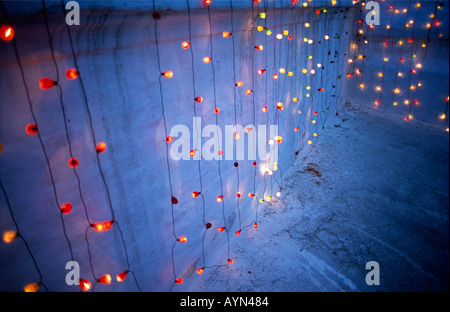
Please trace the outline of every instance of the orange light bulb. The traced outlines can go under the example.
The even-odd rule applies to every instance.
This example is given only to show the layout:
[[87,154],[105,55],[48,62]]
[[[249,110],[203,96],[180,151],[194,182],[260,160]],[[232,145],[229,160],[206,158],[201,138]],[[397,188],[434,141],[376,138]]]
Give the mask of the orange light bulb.
[[19,235],[17,232],[13,231],[8,231],[3,234],[3,241],[6,243],[10,243],[16,239]]
[[185,236],[180,236],[182,237],[178,238],[178,241],[181,243],[186,243],[187,241],[187,237]]
[[104,153],[106,151],[107,147],[106,143],[102,142],[101,142],[97,144],[96,149],[97,153]]
[[225,227],[218,227],[218,231],[221,232],[223,232],[225,229]]
[[86,291],[90,290],[91,286],[91,284],[88,280],[82,279],[79,280],[79,285],[82,290],[85,291]]
[[10,41],[14,38],[15,32],[13,27],[8,25],[4,25],[0,27],[0,38],[5,41]]
[[191,43],[187,41],[183,41],[181,45],[183,49],[189,49],[191,45]]
[[41,284],[42,283],[33,283],[29,284],[24,287],[24,291],[27,292],[37,292]]
[[225,31],[222,33],[223,37],[224,38],[228,38],[233,34],[229,33],[231,32]]
[[106,274],[102,276],[98,281],[99,282],[102,284],[107,285],[111,284],[111,276],[108,274]]
[[212,60],[212,58],[210,57],[205,57],[204,56],[203,61],[205,64],[209,64]]
[[173,72],[171,71],[166,71],[161,74],[166,78],[169,79],[173,77]]
[[126,278],[129,272],[128,270],[123,272],[122,272],[117,275],[116,278],[117,282],[123,282]]
[[204,268],[200,268],[197,270],[197,274],[199,275],[202,275],[204,272]]
[[103,223],[97,222],[98,223],[91,224],[91,227],[96,231],[100,233],[104,231],[104,227]]
[[79,73],[76,69],[72,68],[66,71],[66,75],[67,79],[72,80],[74,80],[79,77]]

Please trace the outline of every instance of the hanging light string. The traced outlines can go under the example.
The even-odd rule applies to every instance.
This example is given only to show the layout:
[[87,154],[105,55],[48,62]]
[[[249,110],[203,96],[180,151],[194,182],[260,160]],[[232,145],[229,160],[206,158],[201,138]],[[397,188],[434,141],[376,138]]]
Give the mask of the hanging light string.
[[[98,142],[96,136],[93,125],[93,121],[90,109],[90,107],[85,87],[83,80],[83,75],[79,71],[79,67],[77,57],[75,51],[72,37],[70,27],[66,22],[66,27],[67,33],[69,40],[73,62],[78,75],[78,79],[80,86],[87,113],[92,137],[95,148],[98,146]],[[98,169],[102,179],[105,188],[110,209],[112,217],[112,219],[117,226],[118,231],[120,235],[126,256],[127,268],[125,272],[130,273],[133,275],[136,285],[140,291],[142,291],[135,274],[131,269],[128,252],[125,240],[121,229],[118,221],[116,220],[111,197],[110,192],[101,164],[99,154],[101,153],[95,152],[96,157]],[[61,0],[61,8],[63,13],[65,13],[65,7],[64,0]]]
[[[378,74],[380,75],[381,73],[381,80],[380,85],[382,89],[380,90],[381,92],[384,88],[385,74],[387,62],[383,62],[383,66],[382,71]],[[388,9],[388,11],[391,11],[390,21],[388,27],[388,33],[387,38],[391,38],[392,25],[394,16],[394,10],[392,9]],[[391,41],[390,43],[386,38],[386,42],[384,43],[385,47],[385,48],[383,51],[383,59],[387,58],[389,54],[389,46],[391,45]]]
[[[251,38],[252,46],[256,46],[256,39],[255,32],[257,25],[258,16],[260,12],[259,8],[257,14],[255,14],[255,6],[258,4],[253,1],[252,4],[252,23]],[[255,49],[251,49],[251,89],[255,91],[255,77],[256,73],[255,66]],[[254,131],[259,131],[256,129],[257,121],[257,116],[258,110],[256,104],[255,92],[253,92],[252,95],[253,119],[253,125],[255,125]],[[257,165],[256,160],[253,165],[254,169],[253,174],[253,195],[257,193],[256,183],[257,169]],[[257,228],[258,226],[258,218],[259,202],[257,199],[256,204],[255,214],[254,227]]]
[[[60,219],[63,230],[63,234],[68,246],[70,254],[70,258],[73,262],[74,259],[72,246],[67,234],[65,222],[63,216],[61,209],[61,205],[58,198],[58,194],[56,189],[54,177],[51,167],[49,158],[41,135],[40,131],[37,131],[36,135],[37,135],[40,145],[42,152],[43,152],[50,178],[55,202],[57,208],[60,213]],[[34,111],[28,86],[25,77],[24,69],[20,58],[15,38],[13,38],[12,43],[16,60],[19,67],[22,82],[24,87],[28,105],[33,122],[36,127],[39,125]],[[6,20],[9,21],[9,18],[3,2],[3,0],[0,0],[0,4]]]
[[[206,265],[206,259],[205,242],[206,234],[209,229],[206,222],[206,218],[205,199],[203,192],[203,184],[201,168],[201,159],[198,163],[199,182],[200,186],[199,190],[202,200],[202,214],[203,226],[205,227],[204,232],[202,236],[202,256],[203,266],[196,271],[202,273]],[[192,76],[193,86],[193,98],[195,99],[197,95],[195,80],[195,67],[193,45],[190,49],[191,59]],[[188,29],[189,43],[192,43],[192,25],[191,10],[189,0],[186,0],[188,16]],[[193,104],[194,117],[198,117],[196,103],[194,99]],[[198,138],[194,138],[194,142],[197,142]]]
[[39,280],[35,285],[38,287],[42,286],[45,290],[45,291],[49,292],[47,287],[43,281],[43,277],[38,265],[35,257],[33,254],[27,241],[24,237],[14,216],[14,215],[9,199],[2,183],[0,179],[0,189],[2,192],[4,198],[12,221],[13,221],[16,231],[13,239],[20,238],[23,242],[26,248],[28,253],[32,260],[37,272],[39,276]]
[[[172,272],[174,277],[174,281],[169,291],[172,289],[175,284],[180,284],[183,280],[177,276],[176,271],[176,266],[174,258],[174,250],[176,245],[180,242],[178,237],[176,233],[176,229],[174,211],[174,205],[178,204],[178,200],[174,196],[171,177],[171,173],[169,157],[169,147],[166,143],[166,163],[168,175],[169,183],[169,187],[171,198],[171,206],[172,228],[172,233],[174,241],[171,254],[172,260]],[[158,80],[159,84],[160,98],[161,109],[165,133],[166,139],[169,135],[167,126],[167,122],[165,114],[165,110],[162,79],[164,77],[161,65],[161,59],[159,47],[158,28],[158,22],[156,6],[156,2],[157,1],[153,0],[153,7],[154,15],[153,13],[154,23],[154,33],[155,43],[157,55],[157,59],[158,69],[160,74]]]
[[[234,124],[237,128],[238,121],[237,120],[237,86],[238,80],[237,82],[236,61],[236,56],[234,28],[234,10],[232,0],[229,0],[230,10],[230,16],[232,39],[232,43],[233,67],[232,65],[233,71],[233,85],[235,85],[233,89],[233,93],[234,99],[233,98],[234,112]],[[236,187],[236,204],[238,216],[239,229],[236,233],[236,236],[242,230],[242,226],[240,206],[240,198],[237,194],[240,194],[240,181],[239,168],[239,164],[237,161],[235,163],[237,184]],[[235,137],[234,144],[237,147],[237,142],[236,142],[239,138]],[[237,160],[237,149],[233,149],[235,154]]]
[[[207,7],[208,15],[209,32],[210,54],[212,59],[211,61],[212,75],[213,85],[214,105],[216,112],[218,108],[217,101],[216,77],[214,55],[213,35],[212,24],[211,9],[209,4]],[[227,222],[225,214],[225,205],[223,199],[221,202],[222,207],[223,227],[226,234],[227,240],[227,251],[228,263],[230,258],[231,260],[230,253],[230,249],[229,230],[227,226]],[[223,197],[223,181],[221,169],[221,155],[218,161],[218,174],[220,182],[220,189]],[[218,113],[215,113],[215,122],[217,128],[219,121],[218,118]],[[218,146],[221,147],[223,142],[220,142],[218,137]],[[212,267],[218,267],[218,265]]]

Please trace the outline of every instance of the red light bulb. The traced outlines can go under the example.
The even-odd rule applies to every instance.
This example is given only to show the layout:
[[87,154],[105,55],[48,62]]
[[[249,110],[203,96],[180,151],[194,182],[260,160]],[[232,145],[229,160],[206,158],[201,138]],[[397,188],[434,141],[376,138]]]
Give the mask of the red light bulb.
[[299,132],[299,127],[297,127],[293,130],[296,132]]
[[204,268],[200,268],[197,270],[197,274],[199,275],[202,275],[204,272]]
[[99,282],[102,284],[107,285],[111,284],[111,276],[108,274],[106,274],[102,276],[98,281]]
[[225,227],[218,227],[218,231],[221,232],[223,232],[225,229]]
[[212,226],[212,224],[210,223],[208,223],[204,226],[206,226],[206,229],[210,229]]
[[117,282],[123,282],[126,278],[129,272],[128,270],[123,272],[122,272],[117,275],[116,278]]
[[91,284],[88,280],[82,279],[79,280],[79,285],[82,290],[85,291],[86,291],[90,290],[91,286]]
[[257,165],[257,162],[253,162],[252,165],[254,167],[258,166]]
[[229,258],[231,259],[228,259],[228,263],[231,264],[235,263],[234,262],[233,259]]
[[193,193],[192,191],[192,197],[195,198],[197,197],[202,193],[194,191]]
[[242,195],[242,193],[241,192],[237,192],[236,195],[239,199]]
[[178,199],[172,196],[171,201],[171,203],[175,205],[178,204]]
[[194,99],[195,101],[195,102],[199,103],[203,102],[203,98],[200,96],[199,96]]
[[278,79],[278,74],[274,74],[273,77],[273,79],[276,79],[274,80]]
[[76,158],[71,158],[68,163],[71,168],[76,168],[78,166],[79,162]]
[[241,232],[241,230],[239,230],[235,232],[236,237],[237,236],[240,236]]
[[255,50],[256,49],[259,51],[263,51],[264,49],[263,45],[259,45],[255,46]]
[[14,37],[15,33],[14,28],[8,25],[4,25],[0,27],[0,38],[5,41],[11,41]]
[[204,0],[203,2],[204,6],[208,6],[211,5],[212,0]]
[[260,69],[258,72],[259,75],[263,75],[266,71],[265,69]]
[[109,220],[104,222],[103,223],[103,227],[104,231],[107,231],[111,229],[114,223],[114,221],[113,220]]
[[168,143],[172,143],[173,141],[173,137],[169,136],[166,137],[166,142]]
[[191,157],[194,157],[197,151],[198,150],[191,150],[189,154],[190,154]]
[[319,88],[318,91],[320,92],[324,92],[324,88]]
[[74,80],[79,77],[79,73],[76,69],[72,68],[66,71],[66,75],[67,79],[72,80]]
[[26,126],[26,133],[29,135],[34,135],[38,133],[38,129],[37,125],[33,124],[30,124]]
[[253,198],[255,196],[254,193],[250,193],[247,195],[251,198]]
[[51,88],[57,84],[58,83],[48,78],[44,77],[45,78],[41,78],[39,82],[39,85],[42,90],[46,90]]
[[256,230],[258,228],[258,224],[255,222],[253,226]]
[[185,236],[180,236],[182,237],[178,238],[178,241],[181,243],[186,243],[187,241],[187,237]]
[[97,153],[104,153],[106,151],[107,147],[106,143],[102,142],[101,142],[97,144],[96,149]]
[[220,113],[220,108],[216,107],[214,110],[214,111],[216,114]]
[[184,279],[182,278],[177,278],[175,281],[176,284],[182,284],[184,281]]
[[72,205],[69,203],[65,203],[61,205],[60,209],[63,214],[67,214],[71,212],[72,210]]
[[263,112],[267,112],[268,111],[268,107],[266,106],[265,105],[262,109]]

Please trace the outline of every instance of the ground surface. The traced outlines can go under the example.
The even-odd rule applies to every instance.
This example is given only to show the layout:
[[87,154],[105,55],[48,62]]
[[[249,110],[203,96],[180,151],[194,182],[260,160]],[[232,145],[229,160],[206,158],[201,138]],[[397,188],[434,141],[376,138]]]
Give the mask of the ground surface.
[[[193,291],[301,292],[306,291],[440,291],[449,289],[449,192],[449,156],[448,133],[428,128],[416,123],[407,123],[389,119],[379,113],[348,105],[338,116],[329,121],[327,129],[321,131],[319,140],[284,174],[284,193],[280,200],[261,208],[259,229],[246,231],[238,245],[233,247],[235,263],[230,266],[207,271],[192,286]],[[376,261],[380,264],[381,286],[368,286],[365,281],[368,261]]]

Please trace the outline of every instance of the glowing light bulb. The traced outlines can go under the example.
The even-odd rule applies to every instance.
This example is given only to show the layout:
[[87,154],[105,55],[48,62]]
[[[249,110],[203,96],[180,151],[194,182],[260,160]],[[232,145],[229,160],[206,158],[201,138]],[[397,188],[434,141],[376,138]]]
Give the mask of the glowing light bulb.
[[3,241],[6,243],[10,243],[14,241],[19,235],[17,232],[13,231],[5,231],[3,235]]
[[312,144],[312,140],[308,140],[308,144],[311,145]]
[[76,69],[72,68],[67,70],[65,76],[66,74],[67,79],[72,80],[74,80],[79,77],[79,73]]
[[86,291],[90,290],[91,286],[91,284],[88,280],[82,279],[79,280],[79,285],[82,290],[85,291]]
[[192,149],[189,153],[191,157],[194,157],[196,155],[197,151],[195,148],[193,151]]
[[213,0],[204,0],[203,2],[204,6],[208,6],[211,5],[212,1]]
[[203,98],[200,96],[196,97],[195,97],[194,101],[198,103],[199,103],[203,102]]
[[255,46],[255,50],[256,49],[260,51],[263,51],[264,49],[263,45],[259,45]]
[[302,69],[302,73],[305,74],[307,73],[307,69]]
[[69,203],[65,203],[61,205],[60,209],[63,214],[69,214],[71,212],[73,208],[71,204]]
[[218,227],[218,231],[221,232],[223,232],[225,229],[225,227]]
[[257,29],[259,32],[263,31],[265,28],[262,26],[258,26]]
[[443,120],[447,118],[445,117],[447,117],[445,113],[442,114],[438,117]]
[[129,272],[128,270],[123,272],[122,272],[118,274],[117,274],[116,278],[117,282],[123,282],[126,278]]
[[265,19],[266,17],[266,13],[265,12],[261,12],[260,11],[259,16],[261,19]]
[[243,81],[238,81],[235,85],[235,86],[240,87],[242,87],[244,85]]
[[295,128],[294,129],[295,132],[299,132],[299,127],[297,127]]
[[204,268],[200,268],[197,270],[197,274],[199,275],[202,275],[204,272]]
[[389,60],[388,56],[387,58],[386,56],[383,60],[385,61],[383,62],[388,62]]
[[166,71],[161,74],[166,78],[169,79],[173,77],[173,72],[171,71]]
[[187,237],[185,236],[180,236],[182,237],[178,238],[178,241],[181,243],[186,243],[187,241]]
[[249,198],[251,198],[255,197],[255,194],[254,193],[250,193],[248,194]]
[[308,42],[308,44],[313,44],[314,40],[313,42],[313,39],[309,39]]
[[30,125],[27,125],[25,129],[27,134],[30,135],[34,135],[38,133],[38,129],[37,125],[33,124],[28,124]]
[[256,230],[258,228],[258,224],[255,222],[253,226]]
[[241,230],[239,230],[235,232],[236,237],[237,236],[240,236],[241,232]]
[[14,28],[12,26],[6,25],[4,25],[0,27],[0,38],[5,41],[10,41],[14,38],[15,32]]
[[311,25],[307,22],[303,24],[305,25],[304,26],[307,28],[311,27],[309,26]]
[[274,74],[273,77],[273,79],[276,79],[274,80],[278,79],[279,75],[278,77],[278,74]]
[[280,191],[276,193],[276,195],[277,197],[281,197],[281,192]]
[[173,137],[171,136],[167,136],[166,139],[167,144],[168,143],[172,143],[173,141]]
[[287,71],[283,68],[280,68],[279,71],[282,75],[283,74]]
[[203,61],[205,64],[209,64],[212,60],[212,58],[207,56],[208,57],[205,57],[204,56]]
[[68,163],[71,168],[76,168],[79,164],[79,163],[78,159],[77,159],[73,157],[72,159],[71,157]]
[[56,85],[57,85],[57,82],[45,77],[43,78],[41,78],[39,82],[39,87],[43,90],[45,90],[50,89]]
[[108,274],[107,274],[103,275],[103,276],[99,278],[98,282],[102,284],[107,285],[111,284],[111,276]]
[[26,285],[24,288],[24,292],[37,292],[41,284],[42,283],[33,283]]
[[223,195],[219,195],[221,196],[217,196],[216,200],[219,204],[220,203],[223,201]]
[[394,93],[399,94],[401,92],[399,88],[395,88],[394,91]]
[[276,38],[280,40],[283,39],[283,35],[281,34],[277,34]]
[[249,89],[245,91],[246,96],[247,95],[251,95],[253,92],[253,91]]
[[231,259],[228,259],[228,263],[231,264],[235,263],[234,262],[233,259],[229,258]]
[[223,38],[227,38],[231,37],[232,33],[227,31],[225,31],[222,33],[223,37]]
[[215,107],[214,111],[216,114],[220,113],[220,108],[216,107]]
[[182,278],[177,278],[175,281],[175,283],[179,285],[183,283],[184,281],[184,279]]
[[187,41],[183,41],[181,45],[183,49],[189,49],[191,45],[191,43]]
[[258,72],[259,75],[263,75],[266,71],[265,69],[260,69]]
[[375,106],[376,104],[377,106],[381,104],[382,103],[378,100],[376,100],[375,102]]
[[212,227],[212,223],[206,223],[205,227],[207,228],[205,229],[210,229]]
[[362,83],[359,85],[361,89],[364,89],[365,85]]
[[96,152],[99,153],[104,153],[106,151],[107,147],[106,143],[102,142],[99,142],[96,147]]
[[195,191],[193,192],[192,193],[192,197],[195,198],[197,197],[202,193]]

